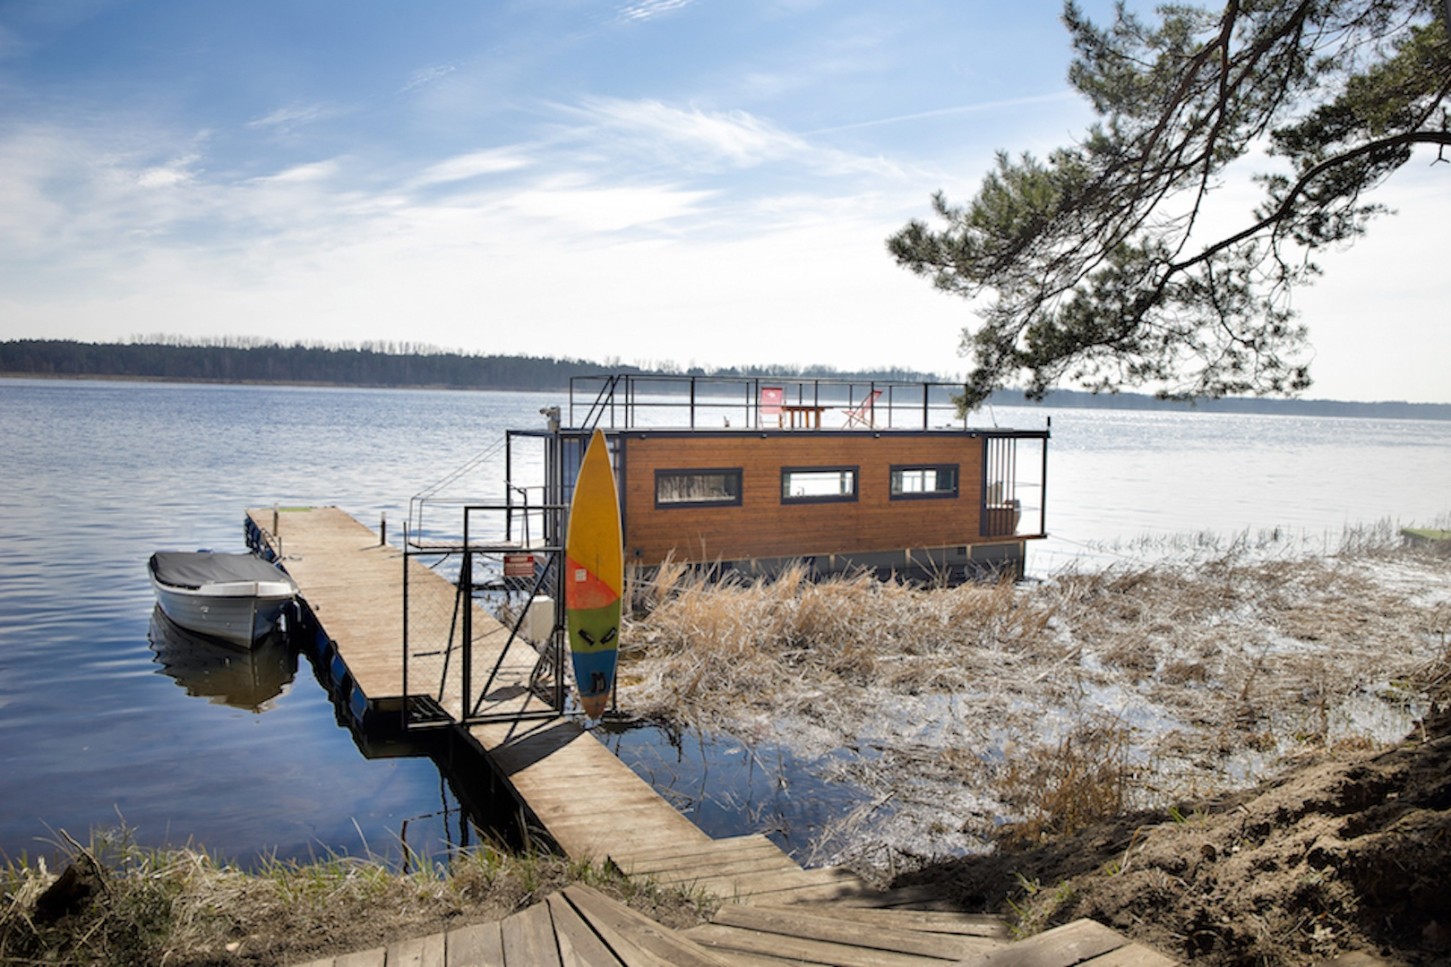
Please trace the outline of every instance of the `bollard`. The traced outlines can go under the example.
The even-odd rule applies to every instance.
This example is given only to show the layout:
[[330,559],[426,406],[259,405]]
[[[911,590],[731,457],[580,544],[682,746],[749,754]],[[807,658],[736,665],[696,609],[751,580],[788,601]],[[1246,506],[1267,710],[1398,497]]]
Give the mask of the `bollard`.
[[381,513],[380,526],[380,546],[386,545],[387,526],[386,517],[386,511]]

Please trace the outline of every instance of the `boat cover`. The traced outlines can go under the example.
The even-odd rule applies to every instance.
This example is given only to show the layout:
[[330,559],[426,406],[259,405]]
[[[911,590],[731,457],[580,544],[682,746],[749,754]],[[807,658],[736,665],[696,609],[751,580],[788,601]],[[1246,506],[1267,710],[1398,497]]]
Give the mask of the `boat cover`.
[[149,564],[151,571],[161,583],[176,587],[195,589],[212,583],[246,581],[291,581],[290,577],[277,567],[250,553],[221,553],[201,551],[197,552],[157,552],[152,555]]

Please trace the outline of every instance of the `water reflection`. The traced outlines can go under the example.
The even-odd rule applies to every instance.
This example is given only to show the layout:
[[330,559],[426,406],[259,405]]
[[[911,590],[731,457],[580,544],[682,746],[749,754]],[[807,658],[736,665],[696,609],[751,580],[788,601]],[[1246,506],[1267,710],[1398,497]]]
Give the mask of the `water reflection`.
[[789,748],[769,742],[748,742],[730,733],[675,729],[664,723],[638,719],[606,720],[593,730],[596,737],[701,829],[716,838],[763,832],[800,863],[814,864],[843,846],[841,820],[873,806],[870,793],[857,785],[835,781],[832,777],[844,764],[876,755],[870,751],[839,748],[819,757],[797,755]]
[[259,714],[271,707],[272,703],[294,679],[297,667],[297,653],[282,632],[275,631],[256,641],[249,651],[186,631],[166,617],[158,605],[153,609],[148,634],[149,644],[160,672],[170,677],[191,696]]

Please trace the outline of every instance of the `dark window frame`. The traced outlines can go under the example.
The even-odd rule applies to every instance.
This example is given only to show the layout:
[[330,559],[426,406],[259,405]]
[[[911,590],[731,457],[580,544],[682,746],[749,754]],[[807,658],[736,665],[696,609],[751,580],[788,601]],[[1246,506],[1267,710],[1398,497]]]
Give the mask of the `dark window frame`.
[[[919,464],[895,464],[890,466],[888,484],[889,500],[958,499],[961,494],[961,478],[960,463],[921,463]],[[950,471],[952,478],[951,490],[913,491],[897,492],[893,486],[897,475],[902,472],[934,470],[940,475],[945,471]]]
[[[826,465],[824,466],[783,466],[780,470],[780,483],[778,490],[782,504],[839,503],[858,502],[861,484],[860,465]],[[788,475],[797,473],[846,473],[852,473],[852,489],[850,494],[805,495],[792,495],[788,493],[787,486]]]
[[[674,509],[740,506],[742,502],[744,474],[742,466],[734,467],[685,467],[656,469],[654,473],[654,505],[656,509],[670,510]],[[697,500],[661,500],[660,484],[664,476],[695,475],[699,476],[714,475],[735,476],[735,492],[734,497]]]

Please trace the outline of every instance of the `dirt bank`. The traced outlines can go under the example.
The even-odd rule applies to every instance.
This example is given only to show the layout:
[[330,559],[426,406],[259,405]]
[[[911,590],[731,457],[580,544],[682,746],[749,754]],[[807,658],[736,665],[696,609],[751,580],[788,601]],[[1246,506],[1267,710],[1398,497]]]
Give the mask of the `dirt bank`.
[[1094,917],[1172,953],[1200,962],[1231,964],[1301,964],[1359,949],[1394,962],[1431,964],[1451,961],[1451,773],[1451,692],[1443,691],[1436,709],[1410,738],[1384,751],[1321,750],[1286,768],[1282,776],[1253,790],[1213,801],[1096,823],[1072,835],[1039,844],[1003,848],[989,855],[941,861],[899,878],[901,882],[932,882],[970,908],[1016,908],[1027,931],[1082,916]]

